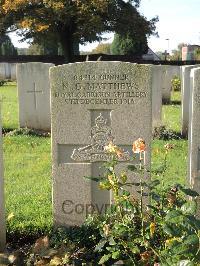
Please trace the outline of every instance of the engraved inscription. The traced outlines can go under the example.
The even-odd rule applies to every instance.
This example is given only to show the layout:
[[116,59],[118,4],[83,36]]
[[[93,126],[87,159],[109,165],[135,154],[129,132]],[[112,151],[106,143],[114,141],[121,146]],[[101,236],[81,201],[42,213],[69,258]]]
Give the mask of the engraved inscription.
[[[104,118],[101,113],[100,114],[95,120],[95,126],[92,127],[91,132],[91,143],[87,146],[76,149],[74,149],[71,158],[76,161],[86,161],[90,162],[107,161],[109,160],[111,155],[105,152],[104,147],[110,143],[108,142],[113,142],[114,138],[112,135],[111,127],[107,126],[107,122]],[[122,155],[119,160],[120,161],[129,161],[130,159],[130,155],[128,151],[125,152],[124,151]]]
[[200,104],[200,95],[198,94],[195,95],[195,100],[197,104]]
[[198,146],[197,159],[197,171],[200,171],[200,149]]
[[88,75],[77,75],[73,76],[73,86],[69,86],[69,81],[68,84],[64,78],[62,81],[62,91],[54,92],[53,97],[58,98],[64,99],[66,104],[82,104],[86,105],[88,104],[92,105],[101,104],[109,105],[110,104],[114,105],[125,104],[134,104],[136,101],[136,99],[146,98],[148,93],[147,91],[141,89],[129,78],[128,74],[103,74]]

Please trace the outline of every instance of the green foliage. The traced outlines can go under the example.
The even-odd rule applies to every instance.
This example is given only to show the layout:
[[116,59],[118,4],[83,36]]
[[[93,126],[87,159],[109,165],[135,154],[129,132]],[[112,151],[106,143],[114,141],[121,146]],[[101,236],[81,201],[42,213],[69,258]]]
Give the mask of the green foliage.
[[0,38],[0,55],[5,56],[17,55],[17,50],[12,43],[10,37],[6,35],[2,35]]
[[1,31],[5,32],[12,28],[13,30],[18,29],[18,33],[23,37],[23,40],[31,39],[40,44],[49,41],[52,43],[60,43],[64,54],[67,60],[70,61],[74,54],[74,46],[80,43],[98,41],[102,40],[101,33],[108,32],[115,32],[121,35],[128,33],[137,40],[141,35],[143,36],[155,34],[155,24],[158,20],[157,16],[149,21],[139,13],[138,9],[140,2],[139,0],[132,0],[128,1],[120,0],[109,0],[95,1],[91,0],[83,1],[76,0],[72,1],[66,1],[62,0],[53,2],[54,1],[43,1],[36,2],[32,0],[28,1],[23,0],[19,2],[16,0],[12,1],[12,4],[4,0],[1,3],[0,13],[1,27]]
[[172,54],[169,56],[169,60],[181,61],[182,59],[182,47],[187,46],[187,44],[183,43],[179,43],[177,47],[177,49],[172,50]]
[[[95,251],[103,255],[98,264],[115,261],[122,260],[133,265],[153,265],[158,262],[162,265],[178,265],[181,261],[186,260],[192,263],[198,263],[200,258],[200,250],[199,246],[200,236],[200,221],[195,216],[197,208],[197,204],[195,198],[199,194],[189,189],[187,189],[181,185],[166,188],[157,180],[148,183],[143,181],[141,177],[139,184],[132,184],[138,186],[139,199],[135,198],[126,190],[125,186],[131,184],[127,182],[127,178],[122,179],[124,172],[116,174],[115,168],[117,165],[117,154],[113,155],[113,159],[109,162],[105,164],[105,177],[100,179],[100,188],[111,190],[114,198],[114,203],[109,212],[104,217],[104,221],[100,223],[98,227],[102,238],[96,246]],[[164,175],[167,171],[167,156],[173,146],[165,145],[165,155],[163,163],[155,172]],[[151,203],[146,209],[142,202],[146,201],[144,192],[147,187],[151,198]],[[146,169],[142,167],[140,160],[140,165],[132,166],[128,169],[138,172],[142,175]],[[193,197],[193,200],[187,200],[187,196]],[[101,184],[108,184],[105,188]]]
[[[61,229],[57,232],[52,234],[51,241],[52,247],[58,249],[64,244],[64,252],[57,255],[61,262],[65,258],[68,264],[73,263],[93,263],[92,265],[111,265],[118,261],[122,261],[127,265],[154,265],[157,263],[168,266],[175,265],[181,265],[185,262],[189,265],[198,265],[200,257],[200,250],[199,246],[200,236],[200,220],[195,217],[197,207],[196,198],[198,193],[180,184],[169,186],[164,186],[163,181],[157,180],[148,182],[142,177],[146,171],[143,161],[143,151],[140,152],[140,160],[139,164],[132,164],[128,166],[128,170],[120,172],[116,170],[118,165],[119,148],[113,145],[113,148],[107,151],[112,155],[110,161],[104,164],[105,171],[102,177],[91,178],[99,182],[100,188],[108,190],[113,194],[113,203],[104,215],[99,214],[88,217],[83,225],[79,228]],[[167,144],[164,148],[164,157],[161,165],[153,170],[154,173],[163,176],[168,175],[168,157],[173,151],[173,145]],[[128,176],[133,171],[140,179],[136,182],[130,182]],[[131,186],[135,186],[138,193],[138,197],[132,195],[126,188]],[[151,203],[146,206],[147,196],[151,198]],[[42,259],[40,253],[38,259]],[[193,198],[188,200],[188,196]],[[40,250],[43,251],[43,245]],[[65,265],[64,262],[59,265]]]
[[19,135],[26,136],[34,136],[49,137],[50,135],[50,133],[49,132],[45,132],[38,130],[31,129],[27,128],[18,128],[20,129],[8,130],[8,132],[5,128],[4,131],[5,136],[21,136]]
[[181,81],[179,77],[177,76],[173,76],[175,77],[171,80],[172,88],[173,91],[181,91]]
[[129,55],[140,56],[146,53],[148,50],[147,40],[145,34],[141,34],[140,38],[133,35],[133,36],[129,34],[124,35],[116,34],[114,35],[114,39],[111,46],[111,50],[112,54],[117,55]]
[[200,48],[196,48],[198,49],[195,49],[194,54],[194,59],[196,60],[200,60]]
[[99,43],[97,47],[96,48],[92,50],[92,54],[100,54],[98,53],[105,54],[111,54],[111,44],[109,43]]
[[4,85],[6,82],[5,80],[0,80],[0,87]]
[[153,137],[161,140],[165,140],[180,139],[180,136],[179,136],[171,130],[166,128],[166,126],[162,125],[163,126],[156,127],[154,128]]
[[32,43],[27,50],[27,55],[58,55],[59,51],[59,44],[57,42],[53,42],[52,40],[45,41],[40,43],[42,44]]

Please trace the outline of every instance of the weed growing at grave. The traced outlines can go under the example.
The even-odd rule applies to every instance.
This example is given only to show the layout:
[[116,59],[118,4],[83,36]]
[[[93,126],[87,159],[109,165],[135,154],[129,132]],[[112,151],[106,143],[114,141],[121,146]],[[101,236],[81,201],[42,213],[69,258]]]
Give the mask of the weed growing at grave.
[[[139,159],[137,164],[130,164],[127,169],[119,172],[118,167],[119,160],[123,157],[123,151],[111,142],[105,149],[109,154],[110,160],[104,164],[105,170],[104,175],[100,177],[86,177],[92,180],[99,181],[99,185],[101,189],[110,191],[113,196],[113,200],[112,204],[105,214],[93,214],[88,217],[82,226],[69,229],[60,229],[51,239],[49,244],[45,247],[46,240],[42,239],[36,243],[41,247],[34,251],[31,258],[36,261],[46,258],[46,264],[57,260],[62,265],[66,265],[70,263],[85,263],[89,262],[93,265],[111,265],[118,261],[123,261],[125,265],[166,265],[170,266],[175,265],[180,265],[180,262],[185,265],[198,265],[200,258],[200,221],[195,216],[197,207],[196,200],[198,193],[179,184],[169,187],[164,186],[164,177],[166,177],[168,172],[168,157],[176,148],[174,144],[167,143],[164,147],[164,151],[162,164],[152,169],[153,174],[160,176],[161,181],[157,180],[147,182],[147,176],[149,172],[146,168],[145,161],[146,150],[145,143],[141,138],[133,143],[133,163],[135,155]],[[133,195],[129,192],[134,187],[138,194],[138,197]],[[130,180],[129,176],[133,172],[135,177],[134,181]],[[148,199],[151,199],[150,204],[148,204]],[[53,245],[54,250],[50,249]]]
[[156,127],[154,128],[153,137],[158,139],[160,140],[164,140],[179,139],[181,138],[180,134],[176,133],[178,132],[174,132],[171,130],[166,128],[166,126],[162,125],[163,126]]
[[2,86],[7,82],[5,80],[0,80],[0,86]]
[[173,76],[175,77],[171,80],[172,88],[173,91],[180,91],[181,89],[181,81],[179,77],[177,76]]
[[28,136],[43,137],[48,137],[50,136],[50,132],[46,132],[41,130],[37,130],[28,128],[21,128],[12,130],[7,129],[3,129],[3,134],[6,136],[20,136],[20,135],[24,136]]

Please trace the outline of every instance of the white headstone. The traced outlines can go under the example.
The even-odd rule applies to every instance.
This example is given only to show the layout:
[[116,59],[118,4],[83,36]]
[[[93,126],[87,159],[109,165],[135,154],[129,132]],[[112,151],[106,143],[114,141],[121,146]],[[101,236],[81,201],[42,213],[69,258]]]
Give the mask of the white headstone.
[[176,76],[178,76],[180,79],[180,66],[167,65],[163,65],[163,70],[162,87],[162,98],[164,103],[169,103],[171,99],[171,93],[172,83],[172,79]]
[[5,69],[5,73],[6,79],[10,80],[11,78],[11,64],[9,63],[4,63]]
[[[5,210],[4,193],[4,187],[3,170],[3,155],[2,138],[2,131],[1,124],[0,125],[0,251],[2,251],[5,249],[6,239],[6,229],[5,214]],[[0,122],[1,123],[1,120]]]
[[182,66],[181,69],[182,74],[181,75],[181,133],[183,136],[187,136],[188,134],[189,116],[189,105],[191,94],[190,79],[190,73],[193,68],[199,67],[199,65],[195,66],[196,65],[191,65],[189,66]]
[[[146,141],[147,147],[146,165],[150,167],[150,147],[152,128],[151,107],[152,66],[148,65],[140,65],[122,62],[85,62],[65,65],[51,68],[50,73],[51,88],[52,138],[53,180],[53,203],[54,221],[56,225],[78,225],[83,222],[87,213],[93,209],[97,211],[102,212],[111,201],[111,195],[106,191],[100,191],[96,182],[84,180],[83,176],[99,176],[101,163],[109,158],[104,150],[104,146],[108,144],[111,140],[124,150],[124,155],[119,164],[118,169],[125,169],[132,153],[132,142],[140,137]],[[131,180],[138,180],[139,177],[134,175],[131,171],[130,176]]]
[[11,73],[11,80],[14,81],[16,80],[16,63],[10,63]]
[[[189,182],[195,190],[199,193],[200,193],[200,68],[195,68],[191,70],[191,80],[192,90],[190,102],[189,131],[189,168],[188,166],[189,174]],[[199,205],[199,209],[200,211],[200,207]]]
[[4,79],[10,79],[11,77],[11,73],[10,64],[5,62],[1,62],[3,63],[0,63],[0,79],[6,80]]
[[1,79],[5,80],[6,78],[6,72],[5,63],[0,63],[0,79]]
[[19,119],[20,127],[26,127],[41,130],[45,130],[49,131],[51,127],[50,108],[50,95],[49,72],[49,68],[55,65],[47,63],[39,63],[33,62],[35,63],[27,63],[17,64],[17,84],[18,88],[19,108]]
[[160,126],[162,123],[162,83],[163,67],[160,65],[154,65],[153,68],[153,72],[152,91],[152,122],[153,128]]

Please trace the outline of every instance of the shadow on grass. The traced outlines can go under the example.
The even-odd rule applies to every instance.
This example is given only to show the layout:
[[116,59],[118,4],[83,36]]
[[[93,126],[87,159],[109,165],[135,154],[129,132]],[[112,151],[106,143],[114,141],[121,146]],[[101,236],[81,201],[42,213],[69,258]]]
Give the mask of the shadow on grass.
[[50,137],[51,133],[46,131],[32,129],[26,128],[20,128],[16,129],[15,127],[15,129],[11,128],[2,128],[3,137],[4,136],[16,136],[20,135],[29,136],[46,137]]
[[155,127],[153,133],[153,139],[166,140],[179,140],[183,139],[187,140],[187,136],[182,135],[181,132],[179,132],[168,129],[164,126],[159,126],[161,127]]
[[170,101],[163,101],[162,104],[165,105],[181,105],[181,101],[179,100],[172,100]]

